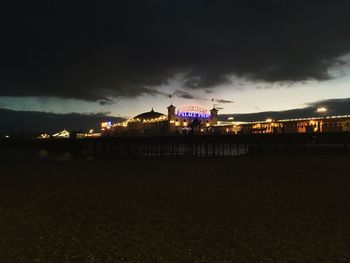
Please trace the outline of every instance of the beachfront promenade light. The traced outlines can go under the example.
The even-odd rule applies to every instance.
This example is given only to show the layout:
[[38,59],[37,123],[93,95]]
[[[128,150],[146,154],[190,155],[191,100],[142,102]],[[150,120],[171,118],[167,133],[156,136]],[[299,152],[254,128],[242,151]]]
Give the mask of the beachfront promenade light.
[[317,107],[317,112],[319,113],[323,113],[327,112],[327,108],[323,107],[319,107],[318,109]]

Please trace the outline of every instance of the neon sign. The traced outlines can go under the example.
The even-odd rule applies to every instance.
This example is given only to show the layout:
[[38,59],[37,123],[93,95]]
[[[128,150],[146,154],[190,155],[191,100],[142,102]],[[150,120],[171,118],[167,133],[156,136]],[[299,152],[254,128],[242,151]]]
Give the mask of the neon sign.
[[183,107],[178,109],[177,114],[178,117],[199,118],[203,118],[207,119],[210,118],[210,115],[206,109],[196,106],[186,106],[188,107]]

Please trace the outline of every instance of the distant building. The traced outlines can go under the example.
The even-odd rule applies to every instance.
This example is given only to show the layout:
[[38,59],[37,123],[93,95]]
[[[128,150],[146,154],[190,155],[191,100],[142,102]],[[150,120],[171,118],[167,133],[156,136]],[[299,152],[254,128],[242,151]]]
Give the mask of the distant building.
[[70,133],[65,129],[61,131],[52,135],[52,138],[62,138],[66,139],[70,137]]
[[350,115],[343,116],[331,116],[325,117],[303,118],[298,119],[276,120],[271,120],[252,122],[230,123],[220,123],[214,126],[213,129],[215,133],[251,134],[269,134],[292,133],[318,133],[341,132],[350,132]]

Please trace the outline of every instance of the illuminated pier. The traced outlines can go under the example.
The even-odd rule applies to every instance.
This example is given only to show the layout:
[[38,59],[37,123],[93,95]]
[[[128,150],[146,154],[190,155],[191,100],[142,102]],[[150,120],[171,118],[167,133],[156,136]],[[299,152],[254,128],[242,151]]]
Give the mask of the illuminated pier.
[[[195,135],[221,134],[229,134],[233,135],[242,134],[284,134],[307,133],[319,133],[346,132],[350,132],[350,115],[334,116],[322,116],[307,118],[288,119],[276,120],[270,118],[264,121],[244,122],[235,122],[232,117],[227,121],[218,121],[218,110],[214,107],[209,111],[201,106],[188,106],[177,108],[171,104],[167,109],[168,115],[152,110],[138,115],[132,118],[119,123],[113,124],[109,122],[102,123],[101,127],[104,136],[159,136],[192,134]],[[323,115],[327,112],[325,108],[319,108],[317,112]]]

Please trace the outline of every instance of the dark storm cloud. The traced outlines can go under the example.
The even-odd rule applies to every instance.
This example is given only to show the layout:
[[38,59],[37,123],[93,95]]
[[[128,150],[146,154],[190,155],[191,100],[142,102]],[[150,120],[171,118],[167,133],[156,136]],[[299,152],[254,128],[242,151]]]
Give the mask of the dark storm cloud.
[[16,111],[0,108],[0,118],[1,122],[0,129],[0,134],[16,132],[26,132],[30,133],[41,132],[56,132],[65,128],[71,131],[79,131],[81,130],[86,131],[92,128],[95,129],[99,129],[99,123],[106,121],[118,122],[124,119],[117,117],[111,117],[108,113],[88,114],[77,114],[79,113],[61,114],[27,111]]
[[234,117],[235,121],[260,121],[265,120],[270,118],[278,120],[284,119],[299,118],[304,118],[322,116],[317,112],[317,108],[322,107],[327,107],[327,113],[321,115],[333,116],[344,115],[348,115],[350,111],[350,98],[345,99],[335,99],[318,101],[310,103],[307,107],[298,109],[294,109],[283,111],[276,111],[262,112],[242,114],[223,114],[219,115],[219,119],[223,121],[227,121],[228,117]]
[[309,79],[325,80],[329,78],[328,70],[333,66],[343,63],[338,57],[350,51],[350,2],[341,0],[323,1],[278,0],[254,1],[164,0],[136,1],[64,1],[7,1],[2,4],[0,11],[0,96],[51,96],[106,101],[114,97],[135,97],[145,94],[156,95],[162,93],[151,87],[166,83],[167,79],[178,73],[185,73],[184,88],[191,89],[202,88],[207,91],[219,84],[230,82],[230,75],[241,76],[249,79],[271,81],[301,81]]
[[317,101],[309,104],[309,108],[314,109],[316,112],[317,108],[323,107],[327,109],[327,114],[330,115],[345,115],[349,114],[350,110],[350,98],[345,98],[343,99],[333,99]]

